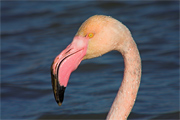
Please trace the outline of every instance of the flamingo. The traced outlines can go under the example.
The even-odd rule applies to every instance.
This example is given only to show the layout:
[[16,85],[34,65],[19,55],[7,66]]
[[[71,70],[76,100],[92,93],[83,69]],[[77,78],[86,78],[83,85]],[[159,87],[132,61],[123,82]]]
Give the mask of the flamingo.
[[51,66],[51,71],[52,85],[55,99],[59,106],[62,104],[64,96],[65,89],[68,83],[71,72],[75,70],[78,66],[82,60],[98,57],[110,51],[115,50],[119,51],[122,55],[124,60],[124,74],[122,82],[114,101],[106,118],[108,120],[123,120],[127,119],[127,118],[130,113],[135,102],[140,83],[141,77],[141,60],[139,52],[136,44],[132,37],[130,32],[128,28],[119,21],[109,16],[99,15],[94,15],[85,21],[80,27],[72,41],[54,60]]

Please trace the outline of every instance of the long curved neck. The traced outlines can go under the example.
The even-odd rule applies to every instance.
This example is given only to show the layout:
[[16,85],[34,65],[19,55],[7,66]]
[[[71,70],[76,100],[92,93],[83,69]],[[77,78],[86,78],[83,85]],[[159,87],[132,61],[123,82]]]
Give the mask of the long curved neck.
[[134,104],[139,87],[140,83],[141,75],[141,61],[138,49],[137,48],[136,44],[132,38],[128,41],[128,45],[126,47],[126,51],[118,50],[122,55],[124,59],[125,67],[124,72],[124,76],[120,87],[116,97],[108,114],[107,119],[110,120],[126,120]]

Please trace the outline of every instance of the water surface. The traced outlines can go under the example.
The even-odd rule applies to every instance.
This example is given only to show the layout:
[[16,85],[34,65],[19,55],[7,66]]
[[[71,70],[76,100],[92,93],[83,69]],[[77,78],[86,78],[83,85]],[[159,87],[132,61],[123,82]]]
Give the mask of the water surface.
[[3,1],[1,4],[1,119],[42,119],[65,118],[70,119],[74,118],[79,119],[91,118],[104,119],[110,108],[121,82],[123,76],[124,68],[123,58],[118,52],[114,51],[94,59],[83,61],[76,71],[72,72],[65,94],[63,105],[60,108],[55,102],[52,90],[50,74],[50,67],[53,60],[71,41],[82,22],[92,15],[98,14],[109,15],[119,20],[129,28],[133,37],[137,44],[142,58],[142,79],[136,102],[129,117],[131,119],[171,119],[178,119],[179,109],[179,5],[179,1],[150,1],[146,2],[138,1],[134,2],[130,1],[116,1],[112,2],[108,1],[88,1],[60,2],[58,1],[48,2],[43,1],[35,2],[34,1],[22,2]]

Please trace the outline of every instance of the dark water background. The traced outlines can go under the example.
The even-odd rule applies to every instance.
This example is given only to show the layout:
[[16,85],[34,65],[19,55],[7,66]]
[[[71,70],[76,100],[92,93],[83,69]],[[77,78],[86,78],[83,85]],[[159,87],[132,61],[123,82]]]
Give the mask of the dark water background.
[[74,118],[78,119],[82,117],[87,118],[93,118],[104,119],[110,108],[121,82],[123,75],[123,57],[117,52],[111,52],[101,57],[89,60],[83,61],[76,71],[72,73],[65,94],[65,98],[62,106],[60,107],[55,103],[51,85],[50,70],[50,66],[53,60],[71,41],[82,22],[92,15],[99,14],[109,15],[119,20],[129,28],[138,46],[142,60],[142,80],[137,99],[129,118],[134,119],[151,119],[153,118],[162,119],[166,118],[171,119],[178,119],[179,115],[179,58],[179,1],[150,1],[146,2],[140,1],[116,1],[112,2],[108,1],[61,1],[63,2],[56,1],[50,2],[46,1],[32,2],[34,1],[23,2],[1,1],[1,119],[31,119]]

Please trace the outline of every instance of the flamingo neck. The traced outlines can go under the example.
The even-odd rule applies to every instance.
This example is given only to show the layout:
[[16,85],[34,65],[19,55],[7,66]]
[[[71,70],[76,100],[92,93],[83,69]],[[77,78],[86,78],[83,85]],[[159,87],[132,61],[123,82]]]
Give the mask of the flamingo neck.
[[136,99],[137,93],[139,88],[141,76],[141,61],[138,49],[137,48],[136,44],[133,39],[132,37],[128,42],[129,43],[126,47],[126,51],[122,51],[122,49],[117,50],[121,53],[124,59],[125,67],[124,72],[124,76],[120,87],[116,97],[108,114],[107,119],[110,120],[126,120],[131,111],[132,108]]

